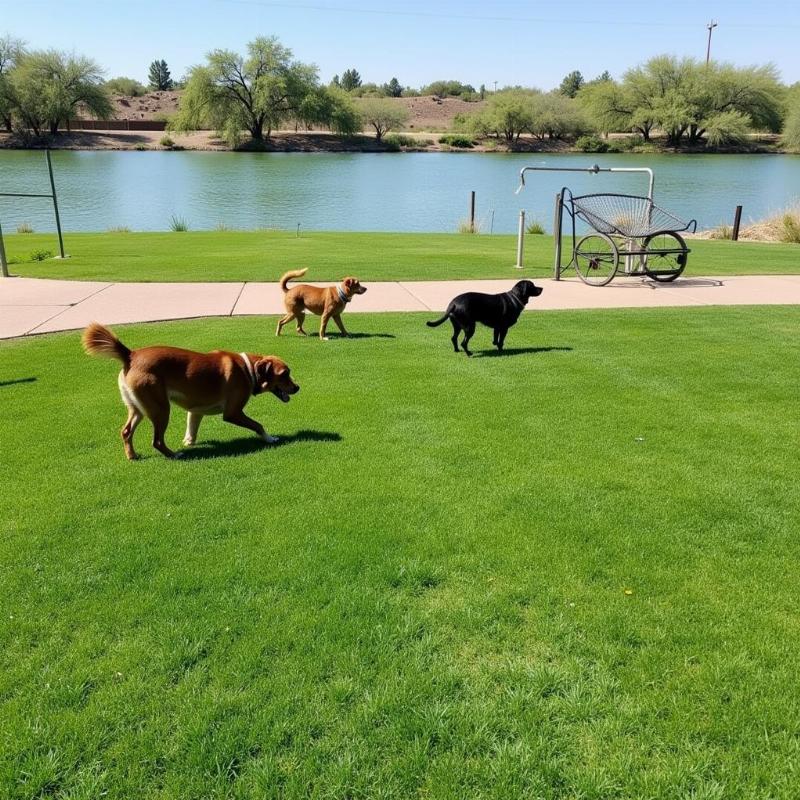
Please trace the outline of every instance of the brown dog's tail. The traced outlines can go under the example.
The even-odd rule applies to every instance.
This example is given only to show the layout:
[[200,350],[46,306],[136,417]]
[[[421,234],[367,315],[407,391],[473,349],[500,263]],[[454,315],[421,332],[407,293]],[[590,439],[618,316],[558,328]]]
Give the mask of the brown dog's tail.
[[281,290],[285,293],[288,291],[287,287],[287,283],[292,280],[299,277],[303,276],[307,272],[307,268],[299,270],[289,271],[282,276],[279,283],[280,283]]
[[94,321],[85,330],[82,337],[82,343],[86,354],[115,358],[121,361],[126,370],[129,366],[131,352],[114,334],[110,329]]

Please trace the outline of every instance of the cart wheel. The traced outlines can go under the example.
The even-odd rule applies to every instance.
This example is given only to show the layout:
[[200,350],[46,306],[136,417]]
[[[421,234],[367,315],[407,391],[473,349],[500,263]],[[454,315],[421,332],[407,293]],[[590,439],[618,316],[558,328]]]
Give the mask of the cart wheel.
[[587,284],[595,286],[602,286],[607,284],[614,278],[619,262],[619,251],[613,240],[606,235],[598,232],[587,235],[580,239],[575,247],[574,254],[575,267],[579,277]]
[[644,239],[643,248],[646,252],[642,257],[642,265],[647,276],[659,282],[672,282],[684,271],[687,262],[689,251],[683,238],[675,232],[663,232]]

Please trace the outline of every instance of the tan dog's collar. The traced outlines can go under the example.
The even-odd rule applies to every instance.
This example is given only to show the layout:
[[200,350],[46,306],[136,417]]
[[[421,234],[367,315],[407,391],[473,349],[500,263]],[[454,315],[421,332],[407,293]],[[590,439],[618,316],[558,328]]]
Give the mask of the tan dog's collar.
[[249,358],[246,353],[243,352],[238,355],[243,359],[246,370],[251,380],[252,388],[251,390],[254,395],[256,393],[256,389],[257,383],[255,372]]
[[345,303],[349,303],[352,298],[347,296],[345,292],[341,286],[337,286],[337,290],[340,300]]

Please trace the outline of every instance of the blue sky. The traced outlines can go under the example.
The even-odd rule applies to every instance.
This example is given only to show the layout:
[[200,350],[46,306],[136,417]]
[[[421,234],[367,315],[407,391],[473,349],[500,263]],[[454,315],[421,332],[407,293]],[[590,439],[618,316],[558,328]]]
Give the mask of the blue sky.
[[364,79],[381,83],[395,76],[405,85],[418,86],[436,79],[457,79],[474,85],[517,84],[553,89],[567,72],[577,68],[589,79],[607,69],[617,78],[626,68],[662,52],[705,58],[707,24],[713,17],[719,24],[712,34],[712,57],[742,65],[774,62],[787,83],[800,81],[800,15],[797,0],[713,0],[670,0],[665,3],[631,2],[589,2],[583,0],[561,3],[455,0],[378,3],[361,0],[313,0],[294,2],[259,0],[0,0],[0,31],[23,39],[33,48],[54,47],[90,55],[106,69],[108,77],[123,75],[145,80],[150,61],[164,57],[176,78],[212,48],[242,49],[255,34],[277,35],[300,60],[317,64],[324,82],[349,67],[356,67]]

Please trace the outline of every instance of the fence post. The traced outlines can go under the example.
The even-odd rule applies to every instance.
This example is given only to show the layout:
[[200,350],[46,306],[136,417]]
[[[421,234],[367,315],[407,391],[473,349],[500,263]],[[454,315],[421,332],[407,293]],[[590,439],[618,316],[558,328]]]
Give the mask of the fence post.
[[48,169],[53,201],[57,230],[59,243],[60,257],[62,259],[66,258],[64,250],[62,232],[59,213],[55,186],[51,161],[50,150],[46,148],[45,152]]
[[733,241],[738,241],[740,226],[742,209],[742,205],[737,205],[735,210],[735,214],[733,226],[732,237],[731,237]]
[[475,232],[475,198],[476,194],[474,190],[471,191],[470,206],[470,232],[473,233]]
[[519,213],[519,223],[517,249],[517,261],[514,268],[520,269],[524,268],[523,259],[524,239],[525,227],[525,211],[521,210]]
[[3,277],[9,277],[8,266],[4,244],[2,231],[2,227],[0,225],[0,275]]
[[559,191],[555,198],[553,233],[555,245],[554,268],[554,280],[558,281],[561,280],[561,266],[562,244],[561,239],[562,217],[562,196]]

